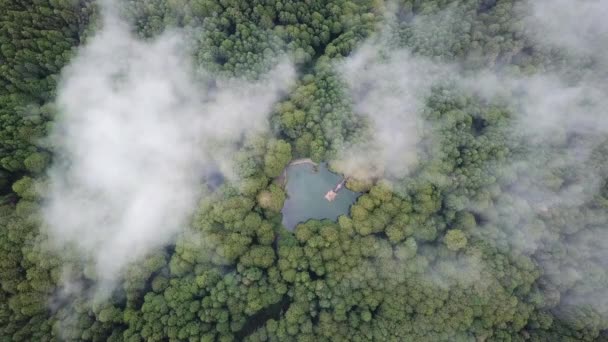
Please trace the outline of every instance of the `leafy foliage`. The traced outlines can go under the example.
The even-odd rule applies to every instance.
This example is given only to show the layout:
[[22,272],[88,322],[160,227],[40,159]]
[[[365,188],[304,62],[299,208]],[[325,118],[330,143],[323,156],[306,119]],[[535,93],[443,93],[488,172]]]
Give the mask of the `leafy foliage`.
[[[277,105],[270,120],[274,133],[247,140],[234,158],[239,181],[227,182],[203,197],[190,225],[173,243],[133,263],[109,297],[101,300],[89,294],[96,281],[91,265],[70,248],[57,253],[39,215],[46,185],[45,169],[52,160],[52,147],[42,144],[57,109],[52,106],[58,73],[94,28],[97,7],[89,1],[36,0],[28,1],[0,0],[0,305],[0,341],[218,341],[352,340],[429,341],[508,341],[607,340],[608,314],[589,300],[606,292],[608,273],[596,260],[606,260],[606,227],[608,154],[601,143],[587,163],[579,165],[539,168],[547,185],[559,188],[575,181],[579,170],[592,169],[602,176],[602,186],[580,203],[538,209],[533,200],[518,196],[516,184],[529,184],[531,177],[512,165],[532,151],[508,132],[513,123],[512,108],[489,102],[451,84],[436,86],[425,101],[424,118],[430,125],[423,138],[440,137],[420,156],[422,161],[410,177],[394,180],[349,180],[346,186],[365,192],[338,222],[311,220],[288,232],[281,224],[281,210],[286,195],[278,178],[293,157],[328,161],[349,144],[366,138],[368,123],[354,112],[346,87],[333,66],[384,23],[390,28],[392,47],[408,47],[415,55],[461,63],[466,70],[505,65],[518,74],[551,68],[562,60],[525,39],[516,0],[398,1],[396,15],[388,15],[382,1],[350,0],[315,1],[269,0],[129,0],[121,10],[142,38],[152,37],[171,27],[187,28],[198,43],[193,52],[199,65],[219,74],[254,79],[286,52],[297,64],[301,74],[295,87]],[[555,154],[551,146],[533,158],[543,167]],[[582,282],[577,272],[594,275]]]

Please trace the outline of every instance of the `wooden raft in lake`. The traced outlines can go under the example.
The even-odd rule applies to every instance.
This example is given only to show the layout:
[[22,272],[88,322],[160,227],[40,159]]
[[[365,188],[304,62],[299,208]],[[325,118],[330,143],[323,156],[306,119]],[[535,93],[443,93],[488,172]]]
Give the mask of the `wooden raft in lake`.
[[335,188],[329,190],[324,196],[326,200],[330,202],[334,200],[336,197],[338,192],[344,185],[347,180],[345,177],[341,182],[336,185]]

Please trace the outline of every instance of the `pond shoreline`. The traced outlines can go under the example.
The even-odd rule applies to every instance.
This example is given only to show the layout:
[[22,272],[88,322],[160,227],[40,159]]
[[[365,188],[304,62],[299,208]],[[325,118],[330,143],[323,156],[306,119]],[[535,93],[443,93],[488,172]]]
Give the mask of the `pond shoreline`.
[[328,169],[327,163],[315,163],[309,160],[296,160],[285,167],[285,172],[279,177],[285,192],[285,201],[281,212],[283,216],[282,223],[289,230],[293,230],[296,225],[311,219],[327,219],[335,221],[341,215],[348,215],[350,207],[360,194],[344,188],[346,180],[342,175],[335,173]]
[[310,164],[314,166],[318,166],[318,163],[315,163],[312,159],[308,158],[300,158],[302,159],[297,159],[293,160],[288,164],[286,168],[290,166],[293,166],[303,164]]
[[319,164],[314,162],[312,159],[308,158],[301,158],[299,159],[295,159],[291,161],[290,162],[284,169],[280,176],[278,176],[275,180],[279,183],[281,187],[285,187],[287,183],[287,171],[289,167],[298,165],[307,164],[313,165],[314,167],[318,167]]

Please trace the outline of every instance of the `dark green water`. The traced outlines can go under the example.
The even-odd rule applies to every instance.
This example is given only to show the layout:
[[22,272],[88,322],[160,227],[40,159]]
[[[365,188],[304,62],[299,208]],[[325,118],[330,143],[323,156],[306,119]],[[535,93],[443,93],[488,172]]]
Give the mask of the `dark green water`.
[[316,167],[310,164],[298,164],[300,165],[289,166],[287,170],[287,198],[282,210],[283,218],[283,225],[292,231],[298,223],[304,222],[310,219],[326,219],[337,220],[339,215],[349,214],[349,208],[360,194],[351,191],[343,187],[333,202],[328,202],[324,197],[328,190],[333,189],[342,179],[342,177],[329,171],[326,164],[320,164]]

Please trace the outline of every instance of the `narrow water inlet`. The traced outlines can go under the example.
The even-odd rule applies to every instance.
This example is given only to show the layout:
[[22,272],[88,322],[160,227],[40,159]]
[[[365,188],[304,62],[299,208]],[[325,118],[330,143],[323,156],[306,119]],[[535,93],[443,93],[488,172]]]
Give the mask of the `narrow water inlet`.
[[[283,224],[288,230],[293,230],[298,223],[302,223],[310,219],[327,219],[336,220],[341,215],[348,215],[350,207],[356,200],[360,194],[338,185],[343,185],[343,177],[328,170],[326,162],[316,165],[310,163],[299,163],[288,166],[286,173],[286,189],[287,197],[282,211],[283,217]],[[336,190],[340,190],[333,193],[330,200],[326,199],[327,194]]]

